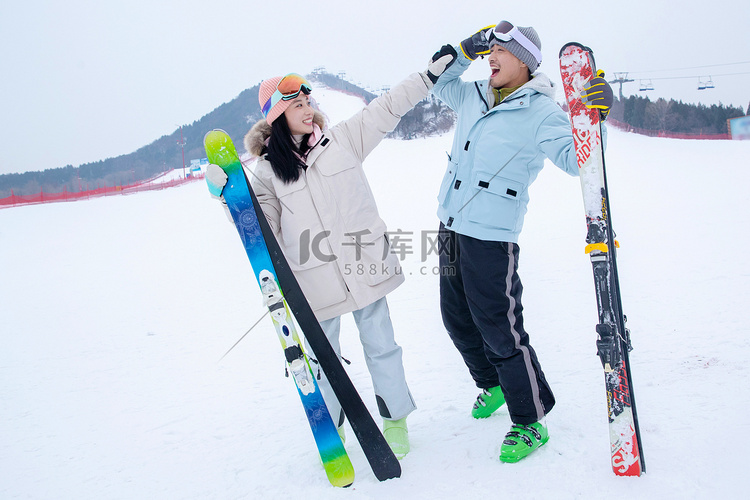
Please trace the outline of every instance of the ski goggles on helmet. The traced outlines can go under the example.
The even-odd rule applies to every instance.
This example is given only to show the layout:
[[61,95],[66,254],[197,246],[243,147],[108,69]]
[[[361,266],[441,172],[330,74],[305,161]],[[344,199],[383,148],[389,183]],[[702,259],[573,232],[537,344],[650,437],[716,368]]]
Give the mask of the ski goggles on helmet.
[[311,92],[312,88],[309,82],[301,75],[294,73],[290,73],[282,78],[277,85],[275,90],[271,97],[267,100],[262,109],[263,116],[267,116],[268,112],[279,102],[295,99],[301,92],[308,96]]
[[491,32],[488,38],[491,45],[492,40],[495,39],[501,42],[507,42],[514,40],[530,53],[536,60],[539,65],[542,61],[542,55],[540,49],[516,27],[511,23],[507,21],[501,21]]

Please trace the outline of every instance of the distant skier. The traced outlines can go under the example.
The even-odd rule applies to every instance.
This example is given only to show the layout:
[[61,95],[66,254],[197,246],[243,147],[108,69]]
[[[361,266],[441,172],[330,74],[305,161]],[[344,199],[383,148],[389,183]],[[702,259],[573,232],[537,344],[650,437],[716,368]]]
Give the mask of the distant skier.
[[[260,84],[259,101],[264,119],[255,124],[245,138],[246,149],[259,158],[253,174],[249,178],[266,217],[303,291],[336,353],[340,355],[339,333],[341,315],[352,312],[358,328],[380,413],[384,420],[384,435],[398,459],[410,451],[406,418],[416,407],[406,382],[402,359],[402,349],[396,343],[385,296],[405,281],[396,255],[390,252],[385,223],[381,218],[362,166],[364,159],[398,123],[401,117],[425,97],[452,57],[445,57],[431,63],[427,71],[413,74],[350,118],[327,130],[323,114],[315,109],[309,96],[313,88],[306,79],[296,73],[268,79]],[[339,432],[343,436],[344,414],[327,380],[323,377],[320,386],[331,414],[338,420]],[[226,183],[226,174],[217,166],[208,166],[207,181],[221,189]]]
[[[548,441],[548,433],[544,418],[554,405],[555,400],[524,328],[521,303],[522,285],[517,272],[519,253],[518,239],[529,199],[528,189],[542,168],[546,157],[570,175],[578,175],[578,168],[570,123],[566,114],[554,101],[555,88],[548,77],[536,71],[542,61],[541,44],[537,31],[530,27],[516,27],[505,20],[494,27],[483,28],[456,47],[444,46],[432,59],[455,55],[455,62],[438,79],[432,92],[459,115],[448,166],[439,191],[440,247],[440,299],[443,322],[481,392],[473,406],[472,415],[476,418],[486,418],[506,402],[513,424],[501,446],[500,461],[517,462]],[[605,80],[600,77],[591,80],[587,89],[587,106],[598,108],[605,117],[612,103],[612,91]],[[488,55],[490,77],[487,81],[465,82],[459,77],[479,55]]]

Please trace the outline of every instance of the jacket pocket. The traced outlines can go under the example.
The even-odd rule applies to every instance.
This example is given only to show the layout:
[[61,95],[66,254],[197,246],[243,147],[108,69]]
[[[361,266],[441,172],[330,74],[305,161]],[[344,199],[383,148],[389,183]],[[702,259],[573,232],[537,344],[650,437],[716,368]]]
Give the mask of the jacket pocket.
[[520,204],[519,200],[524,188],[523,183],[482,171],[473,173],[471,196],[466,203],[466,217],[473,222],[496,228],[514,231],[520,215]]
[[294,270],[294,274],[298,281],[300,286],[312,309],[316,311],[342,302],[346,300],[346,287],[341,278],[335,262],[330,262],[319,265],[302,269]]
[[347,149],[338,147],[335,143],[313,163],[323,176],[330,177],[355,168],[360,164],[359,160]]
[[448,166],[440,187],[438,195],[438,201],[441,206],[447,206],[449,194],[454,185],[455,180],[457,173],[457,164],[450,159]]
[[390,244],[386,235],[376,233],[357,237],[355,243],[355,257],[354,262],[345,264],[345,273],[363,279],[368,286],[375,286],[397,275],[402,272],[397,255],[391,252]]
[[307,184],[303,175],[300,176],[298,180],[290,183],[286,183],[274,175],[271,180],[276,196],[280,199],[286,196],[289,196],[306,188]]
[[[274,176],[272,181],[276,196],[278,200],[280,211],[280,218],[279,222],[282,233],[298,234],[300,227],[300,219],[299,214],[306,212],[311,204],[309,193],[304,176],[301,176],[297,181],[289,183],[285,183],[278,178]],[[291,242],[284,242],[287,246]]]

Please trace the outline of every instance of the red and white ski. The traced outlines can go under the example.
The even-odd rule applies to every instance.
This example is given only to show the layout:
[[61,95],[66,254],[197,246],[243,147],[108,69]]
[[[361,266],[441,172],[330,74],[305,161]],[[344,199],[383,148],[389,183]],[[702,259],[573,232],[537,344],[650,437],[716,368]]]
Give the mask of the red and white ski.
[[625,326],[626,318],[623,314],[616,260],[617,243],[614,238],[607,185],[599,110],[587,108],[581,98],[586,83],[597,74],[592,50],[575,42],[564,45],[560,52],[560,69],[573,132],[585,209],[587,228],[586,251],[590,256],[593,269],[599,320],[596,330],[598,335],[597,351],[604,368],[607,395],[612,466],[615,474],[625,476],[640,476],[645,469],[629,364],[630,332]]

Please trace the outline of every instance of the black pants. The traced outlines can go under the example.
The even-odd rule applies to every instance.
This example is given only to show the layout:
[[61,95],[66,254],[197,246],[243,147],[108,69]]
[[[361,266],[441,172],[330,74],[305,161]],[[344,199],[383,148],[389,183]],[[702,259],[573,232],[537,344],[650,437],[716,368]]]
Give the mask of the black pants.
[[501,385],[512,421],[519,424],[528,424],[538,421],[551,410],[555,401],[523,325],[521,297],[522,285],[517,273],[519,248],[515,243],[485,241],[458,234],[447,229],[441,223],[439,236],[440,264],[440,299],[443,322],[452,340],[462,356],[478,388],[489,388]]

